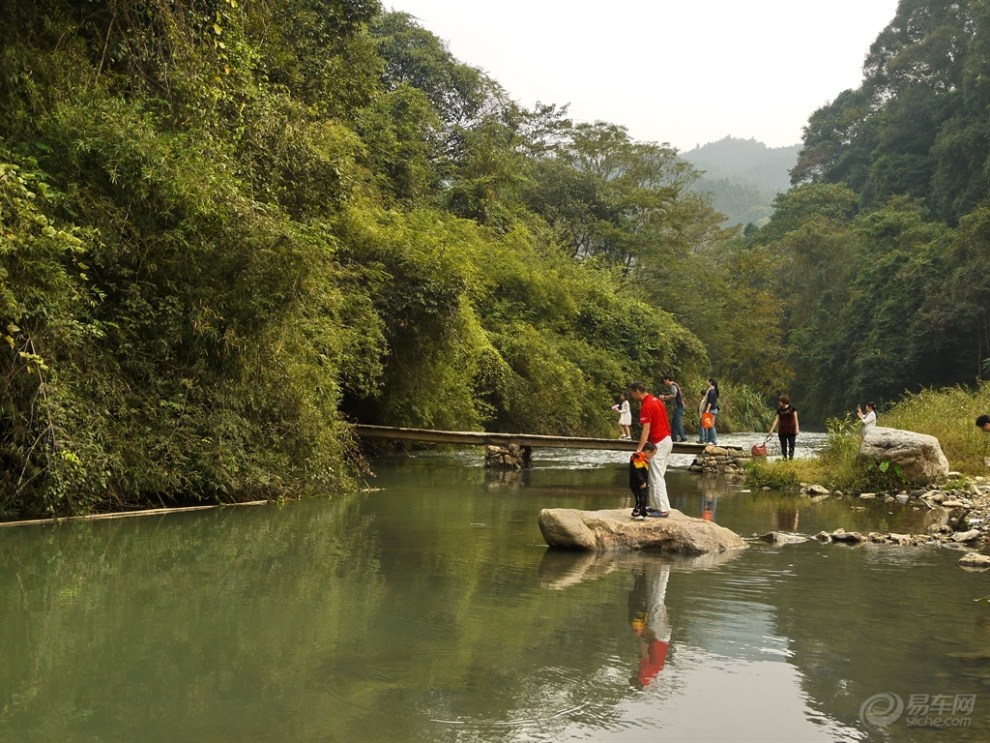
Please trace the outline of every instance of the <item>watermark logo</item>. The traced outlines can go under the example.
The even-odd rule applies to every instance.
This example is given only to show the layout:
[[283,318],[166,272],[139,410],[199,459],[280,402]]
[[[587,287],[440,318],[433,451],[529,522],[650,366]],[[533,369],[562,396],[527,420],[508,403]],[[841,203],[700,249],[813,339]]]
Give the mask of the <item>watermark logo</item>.
[[976,701],[976,694],[911,694],[906,704],[898,694],[890,692],[882,692],[867,698],[860,707],[860,718],[865,724],[879,728],[887,727],[902,719],[907,727],[953,728],[966,728],[970,727]]
[[904,703],[901,697],[894,693],[885,692],[873,695],[865,700],[860,708],[860,719],[865,723],[874,727],[886,727],[897,721],[904,712]]

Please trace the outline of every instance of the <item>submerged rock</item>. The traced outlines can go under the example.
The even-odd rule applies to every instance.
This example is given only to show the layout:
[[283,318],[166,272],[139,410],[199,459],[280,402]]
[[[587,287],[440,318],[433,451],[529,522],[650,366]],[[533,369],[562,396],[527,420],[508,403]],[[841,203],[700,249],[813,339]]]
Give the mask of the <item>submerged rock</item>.
[[986,555],[974,552],[968,552],[959,559],[958,564],[964,567],[986,568],[990,568],[990,555]]
[[808,538],[802,535],[775,531],[758,536],[760,540],[776,545],[798,544],[808,541]]
[[739,535],[710,521],[689,517],[674,509],[667,518],[651,518],[641,521],[632,521],[629,509],[586,511],[574,509],[544,509],[540,512],[539,525],[547,545],[557,548],[590,551],[631,550],[648,551],[682,555],[700,555],[744,548],[746,544]]
[[846,532],[844,529],[840,528],[833,531],[830,536],[833,541],[840,542],[846,542],[856,544],[864,542],[867,538],[863,536],[860,532]]

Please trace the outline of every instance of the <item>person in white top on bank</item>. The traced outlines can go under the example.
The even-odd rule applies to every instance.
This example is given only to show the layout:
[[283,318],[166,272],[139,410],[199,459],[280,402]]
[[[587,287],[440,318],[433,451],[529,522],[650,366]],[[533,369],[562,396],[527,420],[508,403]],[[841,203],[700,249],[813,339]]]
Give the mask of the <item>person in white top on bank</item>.
[[864,413],[861,407],[857,405],[857,415],[862,423],[862,431],[864,435],[872,427],[876,425],[877,417],[875,410],[875,404],[872,402],[866,402],[866,412]]

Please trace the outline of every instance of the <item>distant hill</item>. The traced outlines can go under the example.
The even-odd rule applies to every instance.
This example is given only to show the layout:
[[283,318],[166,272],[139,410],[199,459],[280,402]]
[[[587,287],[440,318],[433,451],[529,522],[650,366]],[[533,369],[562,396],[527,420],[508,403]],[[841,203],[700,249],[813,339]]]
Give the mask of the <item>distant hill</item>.
[[789,170],[796,164],[800,145],[772,148],[754,139],[745,140],[728,136],[721,140],[703,145],[682,153],[680,157],[706,173],[695,186],[695,190],[712,194],[712,205],[727,216],[726,225],[754,223],[761,224],[767,220],[772,210],[771,204],[777,193],[785,191],[789,188]]

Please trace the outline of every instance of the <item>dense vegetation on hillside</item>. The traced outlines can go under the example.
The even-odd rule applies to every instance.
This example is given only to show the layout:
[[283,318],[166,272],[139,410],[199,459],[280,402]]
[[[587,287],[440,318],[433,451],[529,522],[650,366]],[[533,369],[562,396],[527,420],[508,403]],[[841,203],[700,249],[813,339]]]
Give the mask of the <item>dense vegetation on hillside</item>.
[[[672,277],[698,263],[724,235],[707,200],[686,190],[697,175],[667,147],[631,141],[622,127],[605,123],[575,125],[556,107],[520,108],[490,77],[454,59],[438,39],[403,14],[383,13],[375,0],[37,0],[0,0],[0,307],[3,347],[0,358],[0,516],[76,512],[141,503],[245,498],[344,482],[353,464],[347,420],[464,428],[484,426],[570,434],[610,432],[612,396],[633,377],[657,384],[665,370],[690,378],[708,372],[715,339],[700,321],[691,329],[670,312],[689,313],[705,301]],[[707,318],[723,310],[708,298]]]
[[890,399],[918,386],[970,382],[985,372],[990,343],[990,227],[986,68],[990,61],[990,16],[981,3],[906,0],[870,52],[864,83],[811,116],[791,189],[764,228],[729,229],[698,186],[699,173],[668,146],[634,141],[617,123],[572,123],[558,106],[519,107],[488,75],[453,58],[443,43],[404,14],[383,12],[376,0],[0,0],[0,517],[71,513],[157,502],[243,499],[345,484],[359,462],[348,421],[578,434],[608,434],[612,396],[634,377],[654,384],[669,370],[691,389],[708,372],[731,382],[723,420],[761,426],[773,394],[791,390],[807,423],[867,398]]
[[972,1],[901,0],[896,16],[871,47],[860,88],[846,91],[810,117],[799,162],[791,173],[796,188],[778,198],[771,223],[749,238],[751,256],[778,266],[775,288],[787,343],[786,362],[795,375],[793,391],[809,412],[818,415],[850,410],[858,401],[892,401],[908,389],[973,382],[990,371],[990,108],[990,10],[985,3]]

